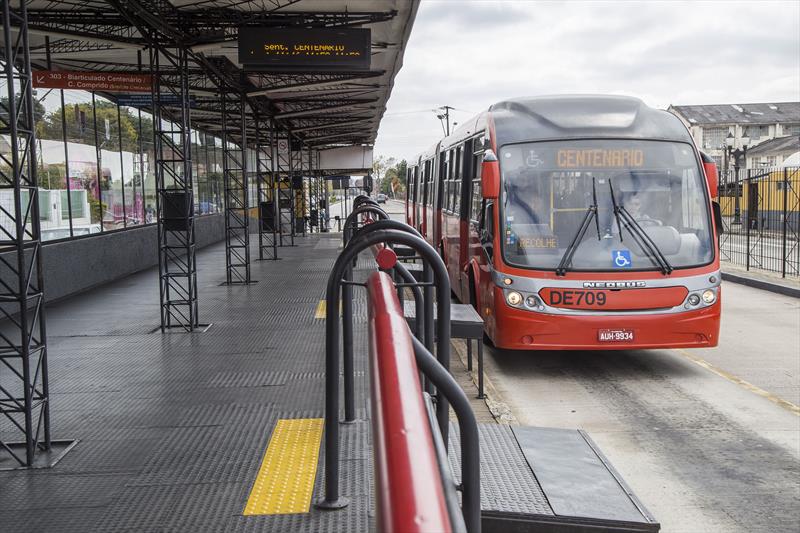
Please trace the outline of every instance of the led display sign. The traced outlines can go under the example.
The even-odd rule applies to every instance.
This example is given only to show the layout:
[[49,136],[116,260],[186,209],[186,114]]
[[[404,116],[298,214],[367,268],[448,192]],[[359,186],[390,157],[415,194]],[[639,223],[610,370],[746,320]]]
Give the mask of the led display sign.
[[370,70],[371,39],[370,29],[352,28],[276,28],[242,27],[239,31],[239,61],[246,69],[257,70],[298,71],[345,71]]

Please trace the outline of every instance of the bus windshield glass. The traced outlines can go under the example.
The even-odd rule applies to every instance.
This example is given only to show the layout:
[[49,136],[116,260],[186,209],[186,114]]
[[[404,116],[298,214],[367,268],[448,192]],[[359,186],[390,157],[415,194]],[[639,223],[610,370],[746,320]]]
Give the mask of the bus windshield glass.
[[704,178],[691,145],[679,142],[603,139],[536,142],[503,146],[500,150],[500,162],[502,174],[501,221],[504,260],[511,265],[536,269],[557,270],[567,256],[566,269],[583,271],[659,270],[659,257],[676,269],[707,264],[714,258]]

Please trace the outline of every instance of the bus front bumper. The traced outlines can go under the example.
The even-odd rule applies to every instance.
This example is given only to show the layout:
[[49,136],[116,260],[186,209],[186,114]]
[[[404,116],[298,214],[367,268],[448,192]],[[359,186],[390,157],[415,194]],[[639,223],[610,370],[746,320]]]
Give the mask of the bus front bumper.
[[[494,321],[498,326],[490,335],[497,348],[517,350],[625,350],[671,348],[705,348],[717,346],[720,326],[721,301],[717,300],[713,305],[701,309],[677,313],[613,315],[609,314],[573,315],[537,313],[508,307],[501,300],[496,308],[500,310]],[[632,340],[601,340],[601,331],[605,337],[629,337],[632,332]]]

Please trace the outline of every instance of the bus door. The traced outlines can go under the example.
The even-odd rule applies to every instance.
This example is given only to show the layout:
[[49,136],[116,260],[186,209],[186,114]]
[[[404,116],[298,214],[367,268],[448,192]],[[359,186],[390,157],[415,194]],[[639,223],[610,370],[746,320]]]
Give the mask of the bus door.
[[411,225],[412,221],[412,214],[413,204],[411,199],[412,191],[412,177],[413,167],[408,166],[406,174],[406,184],[407,186],[405,202],[405,223]]
[[436,161],[436,166],[437,170],[435,175],[434,184],[435,191],[434,204],[434,213],[435,211],[432,245],[439,252],[443,237],[443,201],[444,179],[446,167],[445,164],[445,152],[440,152]]
[[419,230],[420,226],[421,206],[420,205],[421,194],[420,188],[420,170],[418,165],[414,169],[414,197],[413,201],[414,205],[413,217],[413,221],[412,225],[414,228]]
[[[485,261],[482,250],[480,236],[483,202],[481,190],[481,167],[483,156],[483,137],[477,137],[469,141],[464,153],[469,156],[470,163],[466,183],[469,187],[467,205],[466,244],[466,265],[474,263],[480,265]],[[470,291],[470,279],[466,275],[462,280],[461,292],[462,301],[466,301]],[[478,275],[479,271],[474,273]]]

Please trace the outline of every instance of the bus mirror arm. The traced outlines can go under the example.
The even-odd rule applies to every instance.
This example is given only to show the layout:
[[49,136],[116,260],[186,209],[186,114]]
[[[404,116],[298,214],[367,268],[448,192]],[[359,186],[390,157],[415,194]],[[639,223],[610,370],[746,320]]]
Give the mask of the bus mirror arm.
[[499,196],[500,182],[500,176],[499,163],[496,156],[492,150],[485,150],[481,170],[481,190],[483,199],[497,199]]
[[713,220],[717,234],[720,235],[724,232],[724,228],[721,208],[720,203],[716,201],[712,201]]

